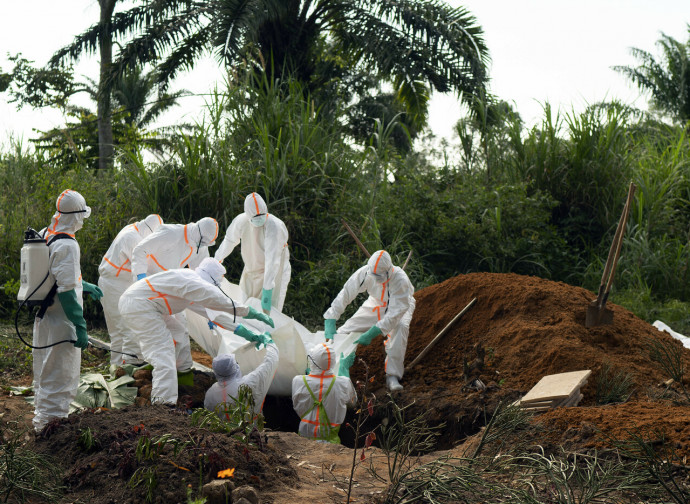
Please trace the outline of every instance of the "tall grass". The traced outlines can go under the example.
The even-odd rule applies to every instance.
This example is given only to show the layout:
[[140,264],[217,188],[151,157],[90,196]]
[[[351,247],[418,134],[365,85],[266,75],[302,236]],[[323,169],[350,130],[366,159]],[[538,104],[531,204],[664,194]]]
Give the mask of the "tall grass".
[[[220,222],[221,234],[243,207],[244,197],[253,190],[263,194],[271,212],[285,221],[288,228],[293,274],[284,310],[310,326],[320,326],[322,314],[346,279],[366,259],[340,224],[343,218],[352,226],[370,252],[385,247],[400,265],[411,249],[414,255],[406,270],[417,289],[461,273],[476,271],[513,272],[540,276],[592,288],[597,286],[630,180],[638,186],[611,300],[616,303],[617,292],[640,313],[653,314],[648,305],[674,299],[690,302],[688,230],[690,224],[689,143],[685,131],[643,119],[617,103],[592,107],[581,114],[554,115],[546,103],[542,124],[525,131],[517,116],[506,113],[503,123],[492,124],[490,135],[485,124],[463,148],[478,149],[471,165],[442,156],[443,166],[435,166],[419,152],[403,155],[391,146],[400,118],[376,121],[370,141],[359,145],[347,135],[343,110],[330,105],[325,116],[303,88],[289,78],[280,81],[249,74],[243,80],[230,82],[210,96],[204,115],[195,125],[172,135],[166,151],[153,159],[140,148],[121,153],[118,170],[97,174],[80,165],[67,169],[16,145],[0,154],[0,183],[12,189],[0,194],[0,254],[6,267],[0,273],[0,285],[5,285],[0,317],[7,318],[14,306],[23,229],[48,225],[56,196],[67,186],[82,192],[94,212],[77,236],[82,246],[83,278],[95,282],[98,263],[116,233],[130,221],[156,211],[168,222],[188,222],[210,215]],[[229,279],[237,281],[243,265],[237,252],[227,260]],[[491,177],[485,170],[490,157]],[[635,291],[649,295],[633,297]]]

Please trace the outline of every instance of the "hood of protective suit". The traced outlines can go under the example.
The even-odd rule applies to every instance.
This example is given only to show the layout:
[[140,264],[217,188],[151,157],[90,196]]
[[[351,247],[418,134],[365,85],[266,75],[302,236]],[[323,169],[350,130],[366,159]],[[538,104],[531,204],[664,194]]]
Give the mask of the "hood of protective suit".
[[197,250],[202,246],[211,246],[215,244],[215,241],[218,235],[218,224],[216,220],[209,217],[205,217],[195,223],[194,222],[187,224],[186,228],[187,238],[190,244],[196,246]]
[[368,273],[374,277],[378,283],[383,283],[389,278],[392,267],[392,260],[389,254],[384,250],[379,250],[372,254],[368,261]]
[[205,258],[196,269],[195,272],[204,280],[216,286],[220,286],[223,277],[226,272],[226,268],[217,260],[213,258]]
[[87,206],[84,197],[79,193],[73,190],[67,189],[60,194],[56,201],[56,213],[52,216],[51,223],[47,230],[48,234],[62,233],[73,234],[83,226],[84,219],[89,217],[91,213],[91,208]]
[[267,206],[263,198],[257,193],[253,192],[245,198],[244,207],[245,214],[249,217],[250,223],[256,227],[262,226],[265,224],[267,215]]
[[325,343],[319,343],[312,348],[309,352],[311,374],[318,374],[330,372],[335,364],[336,354],[332,346]]
[[142,220],[137,223],[137,228],[140,235],[145,238],[157,230],[163,223],[162,218],[157,214],[149,214],[146,218]]
[[238,379],[242,377],[240,367],[235,358],[232,354],[219,354],[213,359],[212,366],[215,375],[217,379],[226,381],[230,379]]

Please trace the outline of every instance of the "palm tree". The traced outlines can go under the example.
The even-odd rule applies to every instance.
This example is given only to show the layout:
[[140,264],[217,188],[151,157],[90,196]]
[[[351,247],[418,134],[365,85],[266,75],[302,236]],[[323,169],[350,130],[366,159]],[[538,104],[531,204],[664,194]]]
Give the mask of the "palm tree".
[[[438,0],[151,0],[115,16],[113,28],[123,34],[135,31],[140,34],[124,46],[115,63],[121,67],[145,61],[157,62],[160,81],[167,84],[179,71],[191,69],[199,57],[211,50],[230,70],[237,70],[245,62],[264,68],[269,67],[275,76],[291,75],[302,83],[311,94],[337,79],[343,79],[343,63],[352,74],[367,73],[393,85],[395,94],[411,114],[425,118],[429,88],[441,92],[455,91],[466,101],[483,88],[487,80],[486,67],[488,56],[481,28],[464,8],[452,8]],[[84,33],[83,40],[93,37]]]
[[113,24],[113,14],[117,0],[98,0],[100,8],[99,22],[77,37],[72,44],[63,48],[55,53],[48,64],[53,67],[77,60],[83,52],[94,53],[98,50],[100,58],[100,67],[97,97],[97,114],[98,148],[99,152],[98,161],[99,170],[112,166],[114,151],[111,98],[113,37],[119,31]]
[[144,129],[151,125],[160,115],[172,107],[178,105],[178,99],[188,93],[186,90],[179,90],[172,93],[165,92],[157,86],[158,77],[154,72],[143,73],[142,67],[138,66],[131,70],[127,70],[118,76],[112,83],[111,95],[114,107],[114,115],[123,116],[124,122],[139,129]]
[[[632,53],[641,63],[638,67],[616,66],[613,69],[627,76],[643,91],[651,93],[651,108],[670,117],[677,123],[684,123],[690,120],[690,36],[686,44],[662,33],[662,38],[656,42],[662,51],[662,58],[659,62],[651,53],[635,48],[630,49]],[[690,34],[690,24],[687,30]]]

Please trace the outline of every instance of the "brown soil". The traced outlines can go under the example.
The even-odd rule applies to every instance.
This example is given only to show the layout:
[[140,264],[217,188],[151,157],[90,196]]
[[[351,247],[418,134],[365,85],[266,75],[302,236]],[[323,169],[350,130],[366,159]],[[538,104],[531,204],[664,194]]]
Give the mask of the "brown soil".
[[[584,326],[586,308],[595,296],[590,291],[558,282],[513,274],[474,273],[458,276],[414,293],[417,305],[410,329],[406,360],[408,366],[457,313],[476,297],[476,303],[414,368],[407,370],[403,379],[404,391],[395,395],[404,401],[415,401],[414,411],[426,413],[431,423],[446,423],[443,448],[450,447],[465,435],[471,435],[483,426],[498,404],[516,399],[531,389],[543,376],[563,372],[590,369],[593,373],[583,390],[584,398],[579,408],[560,408],[544,418],[559,419],[564,431],[585,421],[607,428],[617,426],[616,434],[622,434],[624,425],[619,418],[636,418],[628,426],[639,424],[656,424],[668,431],[668,437],[690,455],[688,422],[690,406],[677,406],[674,415],[656,403],[645,402],[647,396],[656,394],[660,383],[668,378],[649,356],[648,343],[654,338],[682,348],[681,344],[623,308],[612,303],[606,304],[613,312],[613,324],[588,328]],[[634,384],[632,400],[622,406],[595,407],[596,380],[605,364],[630,374]],[[467,389],[463,377],[463,358],[470,362],[477,356],[473,346],[479,343],[486,349],[486,368],[479,376],[489,387],[483,393]],[[377,383],[382,385],[385,354],[380,338],[357,353],[367,364]],[[353,380],[363,380],[365,374],[363,365],[356,363],[352,370]],[[684,350],[684,363],[687,370],[690,366],[690,351]],[[589,411],[595,421],[580,417]],[[386,392],[379,386],[378,394]]]
[[[690,456],[690,407],[678,384],[658,386],[668,378],[650,358],[647,345],[651,337],[673,344],[679,344],[621,307],[608,303],[614,314],[613,325],[584,328],[585,311],[594,294],[586,290],[556,282],[510,274],[477,273],[459,276],[415,293],[417,306],[411,327],[406,361],[408,365],[450,320],[475,296],[478,301],[419,364],[407,371],[402,381],[406,389],[393,395],[399,404],[409,405],[407,416],[425,414],[432,425],[445,424],[437,447],[455,455],[471,454],[478,444],[479,434],[499,404],[513,402],[548,374],[587,369],[593,371],[579,407],[556,409],[534,417],[531,427],[513,441],[555,450],[588,451],[612,446],[610,438],[624,439],[641,432],[657,442],[661,435],[680,456]],[[65,470],[66,497],[61,502],[144,502],[144,483],[131,490],[126,484],[136,469],[154,470],[158,481],[154,502],[186,502],[188,484],[196,497],[200,483],[215,478],[219,470],[235,467],[234,486],[251,485],[260,493],[261,503],[344,502],[352,459],[353,436],[349,428],[340,429],[344,446],[322,445],[296,436],[296,417],[287,398],[267,398],[264,408],[268,429],[259,446],[246,447],[228,436],[190,426],[187,408],[198,406],[213,378],[203,373],[195,373],[195,387],[180,388],[180,409],[132,406],[118,411],[93,411],[75,415],[50,427],[41,438],[26,437],[31,448],[58,457]],[[359,361],[352,367],[352,379],[375,393],[372,416],[362,431],[376,428],[387,414],[383,371],[384,347],[378,340],[358,352],[370,371]],[[631,374],[635,392],[627,403],[601,406],[595,404],[595,382],[605,364]],[[154,439],[166,434],[187,444],[177,456],[169,443],[156,460],[137,461],[133,450],[144,436]],[[374,502],[387,486],[366,473],[360,463],[356,473],[352,502]],[[482,392],[469,387],[463,377],[463,361],[473,362],[477,343],[486,350],[485,368],[475,374],[488,386]],[[0,424],[15,418],[30,427],[30,407],[19,398],[3,397],[0,403]],[[98,443],[88,451],[78,441],[88,427]],[[369,448],[366,460],[385,462],[376,447]],[[195,353],[195,359],[210,367],[210,357]],[[683,351],[686,368],[690,365],[690,351]],[[345,422],[354,423],[355,411],[350,411]],[[423,460],[430,460],[442,454],[436,451]]]

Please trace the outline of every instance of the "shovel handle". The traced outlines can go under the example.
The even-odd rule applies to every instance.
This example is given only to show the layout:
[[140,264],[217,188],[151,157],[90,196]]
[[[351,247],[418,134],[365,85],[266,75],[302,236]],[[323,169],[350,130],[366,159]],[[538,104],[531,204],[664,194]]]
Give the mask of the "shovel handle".
[[628,211],[631,198],[631,192],[634,192],[634,184],[631,182],[623,211],[619,220],[617,226],[605,265],[600,284],[599,293],[599,300],[603,293],[603,289],[606,284],[611,272],[613,260],[615,255],[615,251],[618,243],[621,238],[623,232],[624,226],[623,222]]
[[368,259],[371,255],[366,248],[355,234],[353,231],[344,219],[341,219],[343,225],[348,232],[355,241],[359,247],[366,256]]
[[607,280],[606,287],[604,293],[604,302],[611,288],[617,265],[620,255],[621,247],[622,249],[623,236],[629,215],[629,211],[636,188],[636,187],[631,181],[628,196],[622,217],[622,228],[616,248],[610,274]]

